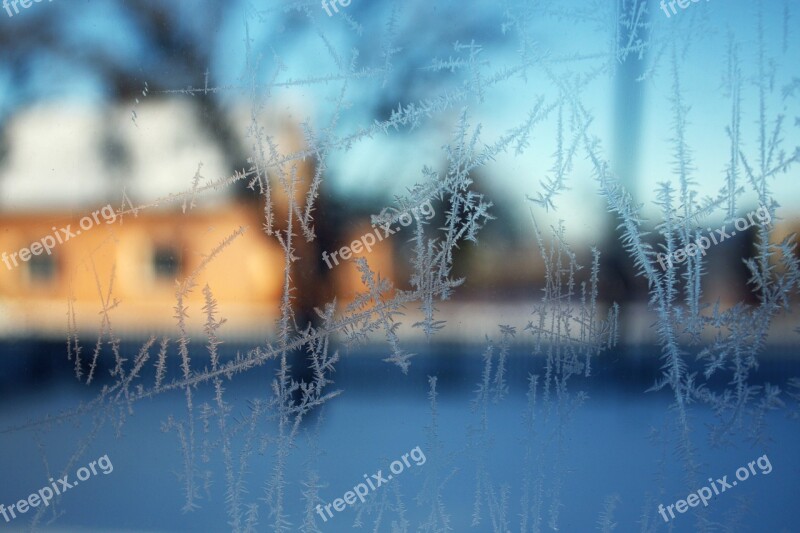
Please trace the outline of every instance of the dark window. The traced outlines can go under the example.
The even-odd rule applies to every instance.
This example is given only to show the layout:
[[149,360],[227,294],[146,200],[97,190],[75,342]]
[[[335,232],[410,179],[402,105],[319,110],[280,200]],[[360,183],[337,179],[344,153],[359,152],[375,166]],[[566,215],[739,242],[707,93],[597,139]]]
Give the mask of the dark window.
[[157,278],[165,278],[172,280],[179,275],[181,266],[178,251],[172,247],[162,246],[155,249],[153,257],[153,265],[155,274]]
[[39,255],[37,256],[32,256],[28,264],[31,280],[38,282],[48,282],[54,280],[56,273],[56,266],[55,259],[50,255]]

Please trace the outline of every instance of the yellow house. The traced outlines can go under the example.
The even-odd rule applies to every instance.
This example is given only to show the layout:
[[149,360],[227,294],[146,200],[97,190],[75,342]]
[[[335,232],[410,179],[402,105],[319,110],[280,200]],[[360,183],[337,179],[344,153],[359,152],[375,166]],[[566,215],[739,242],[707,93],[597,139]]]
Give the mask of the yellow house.
[[[66,331],[68,305],[71,301],[78,330],[95,332],[100,329],[103,300],[108,303],[113,330],[120,335],[174,331],[177,281],[185,279],[221,241],[241,227],[248,228],[199,274],[197,286],[188,299],[192,330],[202,327],[203,287],[208,284],[219,302],[220,312],[228,318],[227,328],[244,331],[266,326],[274,317],[282,283],[283,252],[261,232],[258,214],[240,206],[234,205],[208,211],[193,211],[184,216],[179,212],[154,210],[116,217],[112,223],[99,217],[99,222],[67,214],[23,214],[2,216],[0,236],[0,253],[6,254],[0,268],[0,332],[16,335],[38,334],[63,336]],[[55,239],[61,239],[47,254],[38,243],[50,244]]]

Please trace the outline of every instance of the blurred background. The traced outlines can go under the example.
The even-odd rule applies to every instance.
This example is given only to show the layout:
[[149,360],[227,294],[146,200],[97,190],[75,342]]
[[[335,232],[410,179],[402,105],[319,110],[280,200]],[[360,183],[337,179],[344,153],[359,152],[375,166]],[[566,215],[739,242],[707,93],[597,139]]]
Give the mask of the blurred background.
[[[477,77],[489,78],[496,66],[514,65],[518,47],[502,34],[520,13],[479,5],[467,10],[452,2],[414,3],[401,10],[389,3],[349,5],[336,20],[304,2],[266,8],[246,2],[146,2],[106,2],[39,4],[2,18],[0,196],[3,220],[0,247],[9,254],[59,229],[108,204],[124,215],[2,274],[0,282],[4,313],[0,330],[7,337],[63,338],[65,302],[74,296],[79,328],[88,332],[100,326],[91,314],[99,303],[94,274],[106,280],[116,264],[117,332],[138,336],[170,326],[175,280],[191,272],[207,250],[240,224],[252,228],[228,253],[240,276],[218,263],[206,273],[218,288],[234,335],[261,339],[274,322],[281,287],[280,250],[259,231],[262,206],[244,178],[224,187],[205,187],[250,167],[255,122],[287,154],[307,149],[309,136],[342,136],[388,117],[398,106],[454,91],[461,76],[441,75],[441,62],[449,61],[454,74],[472,60]],[[671,145],[670,76],[662,33],[698,42],[679,58],[686,101],[690,103],[688,141],[693,150],[694,179],[702,196],[717,197],[728,156],[726,77],[726,31],[735,32],[744,52],[754,40],[753,7],[744,1],[724,10],[685,10],[684,20],[646,12],[637,38],[650,44],[609,64],[609,33],[624,41],[628,34],[614,27],[618,12],[631,6],[580,2],[561,7],[533,5],[542,20],[529,23],[531,41],[565,59],[553,62],[553,69],[602,72],[583,94],[594,113],[593,131],[601,134],[616,172],[655,226],[660,216],[654,204],[657,182],[669,180],[674,164]],[[441,172],[447,167],[440,147],[450,140],[461,104],[470,104],[470,120],[480,124],[487,141],[515,124],[519,113],[555,91],[545,76],[532,70],[498,83],[489,82],[483,100],[447,104],[420,128],[363,139],[349,148],[306,159],[301,169],[306,189],[315,171],[324,175],[310,255],[337,249],[369,231],[369,217],[421,178],[424,166]],[[468,282],[440,311],[466,325],[452,334],[461,339],[475,331],[487,302],[500,317],[520,313],[520,303],[538,299],[544,270],[531,231],[529,211],[550,172],[557,123],[553,112],[522,155],[502,153],[476,174],[477,187],[494,203],[495,220],[485,228],[483,243],[458,250],[457,272]],[[646,303],[646,283],[637,279],[619,244],[615,223],[598,194],[585,159],[574,158],[556,209],[537,210],[536,217],[545,227],[563,218],[570,245],[586,260],[591,244],[601,247],[605,274],[602,301]],[[752,247],[753,229],[708,252],[709,277],[705,302],[747,300],[746,271],[736,260]],[[789,3],[766,10],[766,20],[776,31],[766,44],[775,101],[791,124],[796,88],[788,71],[793,43],[782,19]],[[361,283],[352,262],[329,270],[321,262],[299,274],[298,307],[307,308],[355,293]],[[407,234],[377,244],[369,259],[392,281],[406,280]],[[774,193],[782,202],[772,236],[777,243],[795,228],[798,187],[788,178],[775,180]],[[576,33],[567,40],[547,20],[570,18]],[[753,117],[744,110],[741,141],[754,144]],[[643,328],[622,326],[623,341],[638,342]],[[759,206],[755,198],[745,196],[737,209],[743,214]],[[787,128],[783,141],[790,149],[797,140],[797,127]],[[463,49],[464,34],[480,42],[478,52]],[[743,81],[753,74],[752,57],[743,57]],[[720,215],[701,219],[710,229],[723,226]],[[744,82],[740,99],[756,94],[753,82]],[[570,59],[575,50],[596,49],[596,55]]]
[[[552,77],[573,81],[593,118],[590,129],[622,183],[641,207],[653,246],[661,242],[655,227],[663,218],[655,202],[659,181],[676,185],[673,106],[676,65],[687,115],[686,136],[698,198],[718,198],[725,190],[733,134],[754,162],[759,146],[757,118],[764,112],[781,125],[779,136],[789,160],[800,145],[798,2],[696,2],[668,19],[654,2],[623,0],[550,2],[354,1],[331,16],[316,1],[251,2],[247,0],[54,0],[0,9],[0,252],[10,255],[70,226],[77,234],[45,253],[0,264],[0,343],[3,347],[0,396],[9,410],[4,427],[69,407],[62,390],[73,376],[64,345],[79,339],[88,347],[112,330],[129,352],[150,336],[175,336],[176,283],[194,272],[216,245],[242,226],[248,229],[197,278],[197,287],[211,286],[226,322],[222,332],[229,357],[277,334],[284,279],[284,252],[264,231],[264,199],[256,182],[242,176],[258,162],[260,141],[269,135],[278,154],[297,154],[298,198],[306,195],[316,174],[323,177],[313,212],[316,240],[297,245],[303,260],[291,268],[297,331],[317,320],[315,310],[333,299],[346,306],[363,287],[353,260],[328,268],[322,257],[374,230],[373,218],[431,171],[447,172],[445,144],[452,142],[464,108],[472,128],[480,124],[479,148],[488,148],[561,92]],[[588,280],[592,246],[600,250],[599,316],[620,304],[619,345],[598,369],[601,390],[642,392],[658,377],[660,364],[647,285],[622,247],[618,223],[599,194],[591,163],[577,146],[581,129],[564,105],[555,105],[533,130],[524,150],[502,149],[470,174],[475,188],[493,203],[491,219],[478,238],[456,249],[453,277],[467,279],[449,301],[437,302],[437,317],[448,325],[431,340],[411,325],[423,318],[420,310],[406,309],[398,335],[425,358],[405,385],[397,384],[389,370],[372,366],[369,342],[339,369],[340,383],[373,398],[383,386],[406,387],[422,403],[394,405],[398,419],[425,408],[426,374],[453,377],[444,390],[470,391],[480,372],[479,354],[499,323],[524,328],[545,287],[545,263],[534,236],[532,215],[541,229],[564,223],[564,239],[584,268],[578,279]],[[753,255],[756,227],[708,250],[703,303],[756,303],[741,258]],[[797,375],[795,318],[786,314],[775,318],[758,383]],[[412,226],[376,244],[367,257],[371,266],[401,289],[409,289]],[[797,166],[771,176],[771,194],[779,204],[769,239],[778,243],[800,226]],[[130,530],[204,530],[202,524],[154,517],[145,526],[128,516]],[[203,294],[198,290],[190,296],[187,326],[193,339],[204,335]],[[281,176],[272,173],[276,226],[285,228],[290,203],[279,187]],[[414,104],[420,122],[365,132]],[[737,217],[759,208],[758,197],[748,192],[737,197]],[[531,361],[514,365],[514,390],[523,395]],[[345,422],[329,434],[331,454],[347,435],[360,429]],[[3,435],[6,457],[27,451],[24,437]],[[727,223],[720,208],[698,222],[713,231]],[[603,429],[618,419],[604,411],[585,423]],[[564,178],[551,202],[536,202],[556,177]],[[432,227],[444,225],[446,205],[433,202]],[[345,485],[359,480],[362,471],[338,466]],[[83,223],[82,219],[110,205],[114,216]],[[166,470],[170,462],[153,444],[152,464]],[[316,143],[333,139],[338,149],[321,152]],[[79,513],[73,525],[94,523],[96,517]],[[17,483],[4,502],[28,492]],[[99,531],[116,523],[113,515],[99,520]],[[14,470],[28,485],[42,478]],[[746,184],[744,162],[737,160],[740,184]],[[136,482],[119,491],[135,499]],[[520,335],[515,351],[534,343]],[[83,402],[85,392],[70,391],[67,397]],[[386,443],[404,433],[387,428]],[[780,434],[796,441],[796,426]],[[583,523],[593,525],[601,503]],[[469,364],[446,358],[469,355]],[[210,530],[226,530],[220,518]],[[573,151],[567,164],[556,156]]]

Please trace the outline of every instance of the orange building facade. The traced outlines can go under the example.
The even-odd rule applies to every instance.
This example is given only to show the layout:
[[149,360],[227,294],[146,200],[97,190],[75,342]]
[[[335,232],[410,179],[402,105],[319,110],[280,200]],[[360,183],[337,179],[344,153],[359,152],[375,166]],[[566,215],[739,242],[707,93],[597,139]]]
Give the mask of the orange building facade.
[[[6,215],[1,218],[0,253],[6,253],[0,268],[0,331],[6,335],[26,335],[63,336],[67,329],[67,312],[71,304],[78,332],[96,332],[100,329],[104,304],[110,308],[111,326],[118,335],[173,332],[177,282],[185,279],[221,241],[242,227],[247,229],[199,273],[196,286],[186,301],[192,312],[190,327],[197,332],[202,326],[203,287],[208,283],[231,327],[251,331],[273,319],[280,293],[283,268],[283,252],[263,235],[257,213],[232,206],[209,211],[193,211],[185,215],[171,211],[149,211],[119,216],[111,223],[102,218],[89,229],[80,229],[79,217],[67,215]],[[41,242],[48,235],[61,236],[63,242],[55,245],[48,253],[32,243]],[[18,252],[26,248],[36,255]]]

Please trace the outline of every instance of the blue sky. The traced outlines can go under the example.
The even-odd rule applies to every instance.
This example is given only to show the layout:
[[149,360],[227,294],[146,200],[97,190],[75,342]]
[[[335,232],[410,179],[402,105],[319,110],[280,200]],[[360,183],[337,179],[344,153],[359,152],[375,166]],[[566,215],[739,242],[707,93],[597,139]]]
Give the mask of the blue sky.
[[[454,50],[453,42],[480,44],[483,76],[519,64],[519,37],[502,27],[508,20],[503,3],[442,1],[366,2],[356,0],[331,18],[313,2],[307,2],[308,16],[283,9],[298,2],[273,2],[266,9],[246,0],[227,1],[223,10],[216,3],[184,0],[175,3],[178,36],[197,42],[210,50],[210,85],[246,85],[245,20],[251,39],[251,62],[256,66],[257,82],[266,84],[275,74],[278,58],[287,68],[277,76],[278,82],[338,74],[331,49],[347,67],[357,51],[356,70],[382,67],[382,47],[390,36],[386,25],[395,6],[397,19],[391,72],[384,85],[382,77],[348,83],[344,110],[337,120],[337,135],[345,135],[388,117],[391,109],[457,89],[465,77],[460,73],[423,71],[434,59],[465,57]],[[31,54],[23,64],[0,61],[0,115],[6,118],[31,101],[66,98],[99,103],[114,99],[106,79],[81,57],[100,47],[106,57],[146,80],[176,78],[176,90],[188,80],[165,69],[161,53],[140,33],[134,8],[123,2],[39,3],[14,18],[0,19],[0,32],[15,25],[49,23],[70,48],[62,54]],[[742,137],[751,154],[756,142],[755,1],[699,2],[667,20],[654,4],[652,38],[657,42],[674,42],[681,52],[679,71],[689,108],[689,136],[702,194],[713,195],[721,188],[728,149],[725,127],[730,118],[730,103],[721,90],[729,34],[740,42],[745,79]],[[532,67],[525,79],[514,77],[488,89],[482,102],[473,97],[434,117],[419,130],[394,132],[358,142],[349,150],[332,153],[328,161],[331,182],[340,195],[369,197],[397,193],[421,178],[422,166],[443,170],[442,145],[448,141],[462,106],[468,106],[471,124],[482,123],[482,141],[489,144],[522,121],[538,97],[554,98],[558,92],[539,67]],[[641,86],[644,96],[640,165],[635,187],[636,197],[650,206],[656,183],[670,178],[672,113],[668,101],[672,86],[668,48],[653,48],[644,61],[657,68]],[[572,53],[589,54],[607,51],[613,28],[607,3],[588,0],[561,3],[549,12],[536,12],[536,52],[557,57]],[[486,171],[490,187],[517,201],[518,215],[526,211],[524,195],[535,195],[553,160],[555,122],[551,119],[535,129],[530,150],[520,157],[499,157]],[[332,119],[342,81],[275,89],[268,98],[292,106],[292,117],[321,131]],[[765,26],[767,60],[774,62],[776,87],[791,81],[799,36],[790,32],[787,51],[783,51],[783,2],[768,2]],[[612,154],[615,117],[613,77],[604,75],[590,85],[581,97],[594,116],[592,134],[601,137],[606,154]],[[554,217],[570,219],[577,213],[603,208],[582,155],[576,163],[563,211]],[[800,144],[794,123],[800,96],[785,102],[773,97],[768,103],[768,116],[786,112],[786,148]],[[560,75],[585,73],[603,64],[601,59],[564,63],[555,67]],[[778,179],[775,192],[789,204],[800,199],[796,180]],[[219,97],[232,106],[248,95],[231,89]],[[204,71],[188,76],[192,84],[202,87]],[[594,224],[588,223],[572,230],[591,236]],[[594,20],[578,21],[578,13]],[[652,207],[644,212],[657,216]],[[360,24],[360,36],[352,25]]]

